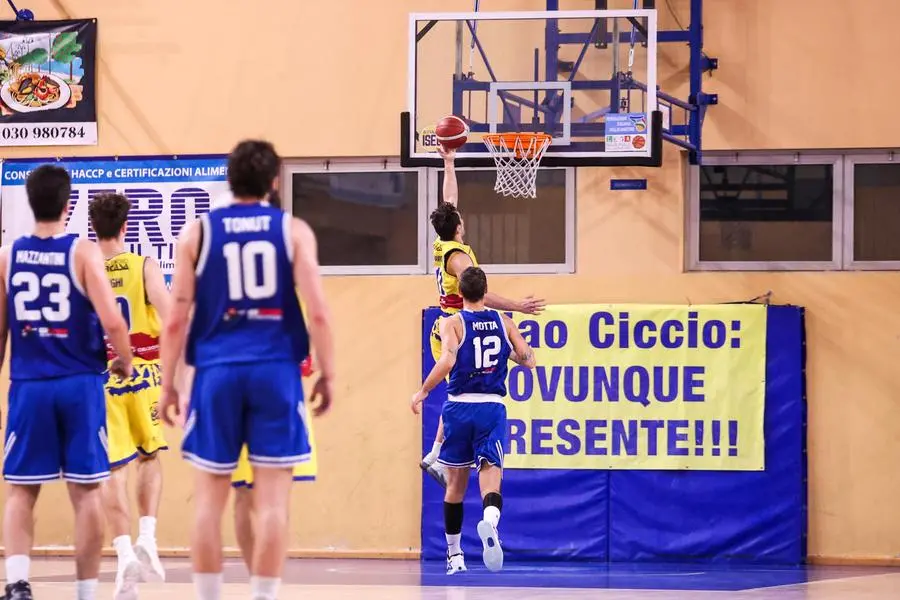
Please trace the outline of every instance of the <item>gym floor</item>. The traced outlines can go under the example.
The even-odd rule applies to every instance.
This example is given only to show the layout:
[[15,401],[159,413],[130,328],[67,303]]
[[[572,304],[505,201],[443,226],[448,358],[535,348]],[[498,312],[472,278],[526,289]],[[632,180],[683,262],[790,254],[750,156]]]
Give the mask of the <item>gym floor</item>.
[[[279,600],[328,600],[365,598],[369,600],[470,600],[591,599],[626,600],[663,599],[670,600],[723,599],[886,600],[900,597],[900,569],[872,567],[808,567],[800,568],[676,565],[595,565],[580,563],[509,564],[503,572],[491,575],[480,563],[480,555],[473,553],[468,559],[471,571],[449,577],[443,573],[444,563],[421,563],[417,561],[357,560],[289,560]],[[71,558],[61,559],[36,559],[32,565],[32,581],[36,599],[43,600],[72,597],[74,593],[74,565]],[[141,586],[140,600],[188,599],[193,597],[189,562],[185,559],[166,559],[168,583],[152,581]],[[234,560],[226,564],[224,599],[242,599],[248,597],[247,574],[241,562]],[[99,598],[112,598],[115,561],[104,560]]]

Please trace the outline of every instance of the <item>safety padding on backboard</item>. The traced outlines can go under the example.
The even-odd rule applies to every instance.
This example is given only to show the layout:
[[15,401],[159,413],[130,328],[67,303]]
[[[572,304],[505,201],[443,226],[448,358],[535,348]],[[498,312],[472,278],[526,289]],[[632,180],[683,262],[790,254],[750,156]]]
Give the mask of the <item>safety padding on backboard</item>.
[[[765,471],[665,471],[530,469],[506,471],[503,483],[504,505],[500,531],[508,560],[542,560],[740,562],[795,564],[803,562],[806,552],[805,356],[804,309],[790,306],[769,306],[766,331],[765,444]],[[442,560],[447,551],[443,528],[443,490],[425,474],[423,478],[422,557],[426,560]],[[463,550],[471,553],[481,551],[475,528],[483,512],[474,474],[465,503]],[[423,415],[423,453],[431,449],[446,389],[442,383],[427,399]],[[440,312],[434,308],[423,310],[422,333],[423,378],[434,364],[429,345],[430,328]]]

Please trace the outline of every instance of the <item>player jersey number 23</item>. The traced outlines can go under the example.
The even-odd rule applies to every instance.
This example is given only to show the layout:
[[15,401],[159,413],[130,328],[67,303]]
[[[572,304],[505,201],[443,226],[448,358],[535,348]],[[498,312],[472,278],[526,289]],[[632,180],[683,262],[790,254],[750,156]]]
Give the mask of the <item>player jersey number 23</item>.
[[454,241],[448,241],[437,239],[433,242],[434,258],[434,268],[437,282],[440,306],[445,313],[452,314],[457,312],[463,308],[463,300],[460,294],[458,278],[447,270],[448,262],[454,252],[461,252],[469,256],[474,266],[479,266],[474,252],[470,246]]

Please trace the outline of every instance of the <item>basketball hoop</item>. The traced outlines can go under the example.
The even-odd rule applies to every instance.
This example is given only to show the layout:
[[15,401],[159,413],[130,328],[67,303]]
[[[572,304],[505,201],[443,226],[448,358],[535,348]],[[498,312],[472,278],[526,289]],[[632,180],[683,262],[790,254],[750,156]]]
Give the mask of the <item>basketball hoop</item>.
[[544,133],[519,132],[515,133],[486,134],[483,139],[484,143],[494,160],[497,172],[497,176],[494,191],[508,197],[536,198],[536,177],[542,156],[551,143],[551,136]]

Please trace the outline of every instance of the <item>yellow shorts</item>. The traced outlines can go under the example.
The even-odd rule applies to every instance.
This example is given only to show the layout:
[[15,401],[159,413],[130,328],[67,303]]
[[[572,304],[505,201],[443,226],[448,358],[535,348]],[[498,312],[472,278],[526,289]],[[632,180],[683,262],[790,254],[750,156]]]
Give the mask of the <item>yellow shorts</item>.
[[[312,422],[312,419],[306,419],[306,425],[308,429],[309,441],[311,451],[309,460],[295,466],[293,475],[294,481],[315,481],[317,473],[317,452],[315,439]],[[246,445],[242,449],[236,469],[232,472],[232,486],[236,488],[252,488],[253,482],[253,475],[252,468],[248,460]]]
[[158,411],[161,378],[158,364],[140,364],[135,366],[136,375],[121,384],[113,379],[107,382],[106,391],[108,452],[111,468],[117,468],[126,464],[137,458],[139,453],[148,456],[167,448]]

